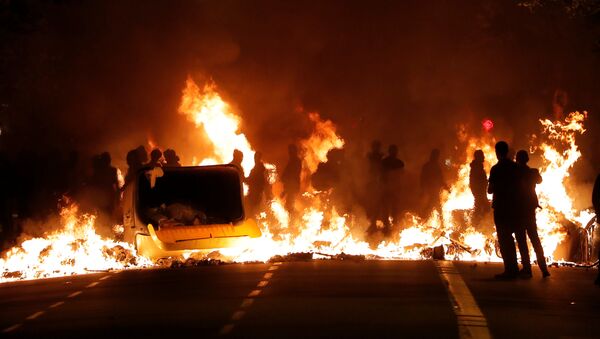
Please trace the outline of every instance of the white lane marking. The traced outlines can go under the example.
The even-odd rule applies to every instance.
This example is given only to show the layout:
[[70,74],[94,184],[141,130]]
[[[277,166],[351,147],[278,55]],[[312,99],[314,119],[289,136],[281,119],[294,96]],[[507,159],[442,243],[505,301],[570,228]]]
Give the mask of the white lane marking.
[[107,275],[102,277],[98,280],[102,280],[100,281],[105,280],[111,277],[109,276],[111,275]]
[[452,262],[450,261],[436,261],[436,266],[438,269],[439,273],[446,282],[447,291],[454,306],[453,308],[456,315],[459,329],[459,334],[461,338],[478,338],[486,339],[492,337],[487,326],[487,321],[471,292]]
[[81,292],[83,291],[78,291],[74,292],[68,295],[67,298],[73,298],[83,293]]
[[8,333],[13,331],[21,327],[23,325],[20,323],[18,324],[16,324],[4,329],[2,332],[4,333]]
[[241,319],[245,314],[246,312],[242,310],[237,310],[239,311],[234,312],[231,318],[233,321],[237,321]]
[[31,315],[26,318],[28,320],[32,320],[37,318],[45,313],[45,311],[39,311]]
[[240,306],[240,308],[246,308],[252,305],[254,301],[254,299],[248,298],[246,298],[246,300],[245,298]]
[[234,324],[228,324],[224,326],[219,333],[221,336],[229,334],[233,329],[234,328]]
[[257,289],[252,291],[248,294],[248,297],[254,297],[258,296],[261,292],[262,291]]
[[[241,320],[245,315],[247,311],[246,311],[254,302],[254,298],[261,294],[262,290],[261,289],[265,287],[270,283],[267,281],[273,277],[273,273],[268,272],[263,275],[263,280],[259,281],[257,288],[251,291],[248,295],[242,302],[239,308],[233,313],[231,318],[231,322],[227,324],[219,331],[219,335],[222,336],[228,335],[233,329],[235,325],[235,322]],[[281,262],[277,262],[268,268],[268,271],[273,271],[277,270],[282,263]]]
[[53,304],[50,306],[48,307],[51,308],[55,308],[64,304],[64,301],[60,301],[58,302],[57,302]]
[[95,282],[93,282],[87,285],[86,288],[91,288],[96,286],[101,282],[97,281]]

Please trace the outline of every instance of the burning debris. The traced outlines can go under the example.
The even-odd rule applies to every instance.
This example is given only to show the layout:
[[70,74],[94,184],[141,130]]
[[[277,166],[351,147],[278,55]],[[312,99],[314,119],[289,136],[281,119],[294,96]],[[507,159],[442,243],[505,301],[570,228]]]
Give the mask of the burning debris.
[[[95,216],[79,214],[76,204],[61,211],[62,229],[39,238],[29,239],[5,253],[0,261],[3,281],[82,274],[91,271],[147,267],[155,264],[164,267],[181,267],[220,264],[226,262],[245,262],[290,261],[320,259],[349,260],[382,259],[437,259],[450,258],[458,260],[499,261],[492,219],[474,216],[474,199],[469,186],[470,160],[476,150],[483,150],[483,167],[487,173],[495,161],[493,147],[496,141],[489,132],[479,137],[469,136],[463,128],[459,129],[458,140],[464,147],[463,162],[455,166],[456,180],[440,193],[440,207],[423,216],[409,210],[400,217],[376,221],[378,230],[390,224],[390,233],[382,237],[366,234],[369,223],[361,206],[347,202],[354,191],[348,184],[348,178],[335,177],[331,185],[331,173],[344,172],[344,141],[337,131],[335,124],[316,113],[309,113],[307,117],[313,127],[311,135],[289,148],[299,160],[297,175],[298,187],[292,196],[285,189],[285,178],[274,164],[265,164],[268,184],[273,186],[273,193],[252,216],[258,224],[263,235],[243,246],[204,252],[191,249],[185,258],[166,258],[153,263],[148,259],[138,256],[132,244],[102,238],[94,231]],[[589,211],[576,211],[564,185],[569,171],[581,156],[575,141],[577,135],[584,132],[583,124],[587,113],[573,112],[562,121],[541,120],[542,134],[533,141],[532,152],[540,150],[543,160],[540,172],[544,182],[537,187],[541,208],[537,213],[539,232],[545,252],[551,263],[556,249],[566,238],[565,219],[576,231],[584,228],[593,214]],[[241,119],[221,97],[212,82],[201,88],[188,78],[179,111],[190,119],[213,146],[213,154],[201,160],[194,159],[190,165],[225,163],[236,150],[244,156],[239,160],[246,175],[254,168],[254,149],[240,129]],[[328,174],[315,181],[314,176],[321,170]]]
[[147,259],[136,255],[136,251],[131,244],[104,238],[96,233],[95,224],[96,218],[92,215],[80,214],[77,205],[72,204],[61,211],[61,228],[42,237],[28,239],[3,254],[0,263],[2,270],[0,278],[1,282],[16,280],[46,278],[88,273],[93,272],[148,267],[152,263]]

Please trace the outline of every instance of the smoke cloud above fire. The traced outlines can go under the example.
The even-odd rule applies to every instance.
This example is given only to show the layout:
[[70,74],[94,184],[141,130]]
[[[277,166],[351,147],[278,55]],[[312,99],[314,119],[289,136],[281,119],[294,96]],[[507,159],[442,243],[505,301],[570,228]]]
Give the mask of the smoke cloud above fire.
[[[336,124],[349,149],[363,155],[374,138],[386,144],[397,143],[408,169],[418,169],[435,146],[447,154],[452,153],[459,125],[465,125],[470,134],[483,133],[482,120],[491,119],[497,139],[506,138],[520,148],[528,146],[529,134],[539,131],[538,118],[552,117],[555,92],[567,93],[566,111],[589,110],[589,132],[581,141],[587,163],[600,163],[600,158],[592,146],[599,132],[597,115],[600,66],[594,43],[599,36],[589,18],[570,17],[557,9],[544,9],[534,13],[514,2],[480,1],[382,1],[358,3],[343,1],[311,2],[302,1],[90,2],[79,1],[11,2],[1,5],[0,120],[3,129],[1,147],[9,152],[21,149],[76,149],[86,154],[110,150],[117,165],[123,168],[126,151],[150,140],[161,147],[177,149],[188,164],[195,150],[205,148],[193,125],[177,111],[188,75],[200,84],[212,79],[223,96],[243,119],[242,129],[255,149],[263,152],[267,161],[279,164],[285,162],[286,144],[307,137],[312,126],[307,113],[316,111]],[[587,176],[599,169],[593,166],[582,173]]]

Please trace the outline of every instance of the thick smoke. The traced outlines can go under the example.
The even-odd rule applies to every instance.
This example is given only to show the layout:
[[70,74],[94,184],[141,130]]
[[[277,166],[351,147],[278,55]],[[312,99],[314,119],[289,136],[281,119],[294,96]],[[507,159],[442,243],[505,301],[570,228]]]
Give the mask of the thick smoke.
[[[180,149],[184,162],[190,162],[195,149],[204,147],[194,128],[177,110],[186,77],[190,75],[200,83],[212,77],[227,100],[235,105],[244,121],[243,129],[256,149],[263,151],[266,161],[282,164],[285,160],[286,144],[307,136],[310,126],[305,112],[316,111],[337,124],[351,154],[363,157],[372,139],[380,139],[384,144],[397,143],[409,171],[418,171],[432,147],[440,148],[447,157],[455,151],[457,127],[463,123],[471,134],[481,133],[480,120],[491,117],[496,126],[493,133],[514,143],[517,148],[527,147],[528,134],[538,131],[537,118],[552,116],[552,99],[557,89],[568,93],[567,110],[589,110],[588,134],[583,140],[583,154],[591,163],[600,164],[600,156],[593,146],[599,133],[599,53],[593,49],[597,26],[582,17],[572,18],[557,9],[546,9],[533,13],[513,2],[481,1],[382,1],[357,3],[345,1],[232,1],[164,2],[10,1],[0,4],[1,28],[0,49],[0,121],[3,131],[0,140],[2,151],[14,154],[26,148],[42,153],[75,149],[86,155],[110,150],[117,165],[124,169],[125,152],[151,139],[162,147]],[[590,179],[598,165],[580,169],[582,180]]]

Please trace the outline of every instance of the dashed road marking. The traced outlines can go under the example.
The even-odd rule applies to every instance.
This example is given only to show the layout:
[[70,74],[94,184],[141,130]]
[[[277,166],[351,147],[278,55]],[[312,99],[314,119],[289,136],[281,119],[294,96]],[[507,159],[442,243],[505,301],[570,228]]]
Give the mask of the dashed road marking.
[[86,288],[91,288],[96,286],[101,282],[97,281],[95,282],[93,282],[87,285]]
[[254,297],[258,296],[261,292],[261,290],[257,289],[252,291],[248,294],[248,297]]
[[[26,321],[34,320],[41,316],[49,310],[53,309],[62,305],[66,302],[63,300],[54,303],[46,308],[46,310],[39,311],[32,314],[25,318]],[[13,325],[2,330],[2,333],[8,333],[16,330],[22,327],[25,323],[20,323]],[[86,288],[91,288],[97,286],[101,280],[107,280],[111,275],[106,275],[101,278],[97,281],[91,283],[86,286]],[[83,291],[77,291],[68,295],[66,298],[73,298],[83,293]],[[65,283],[70,284],[70,281]]]
[[78,291],[74,292],[68,295],[67,298],[73,298],[83,293],[81,292],[83,291]]
[[237,310],[239,311],[234,312],[231,318],[233,321],[237,321],[241,319],[245,314],[246,312],[242,310]]
[[64,304],[64,301],[61,301],[57,302],[49,306],[50,310],[52,308],[55,308]]
[[252,305],[254,301],[254,299],[248,298],[246,298],[246,300],[245,298],[240,306],[240,308],[246,308]]
[[454,306],[453,308],[456,315],[459,329],[459,334],[461,338],[485,338],[492,338],[487,325],[487,320],[480,309],[475,299],[460,274],[451,261],[436,261],[436,266],[441,276],[446,282],[447,291]]
[[13,331],[21,327],[23,325],[20,323],[18,324],[16,324],[4,329],[2,332],[4,333],[8,333]]
[[32,320],[37,318],[45,313],[45,311],[39,311],[35,313],[34,313],[26,318],[28,320]]
[[[273,277],[273,272],[268,272],[264,274],[263,279],[257,284],[257,288],[251,291],[248,295],[242,302],[239,308],[232,314],[231,318],[231,322],[222,327],[219,333],[220,336],[224,336],[231,333],[235,326],[235,322],[241,320],[246,314],[247,310],[254,302],[254,298],[261,294],[262,290],[261,289],[265,287],[269,284],[269,280]],[[281,262],[277,262],[268,268],[268,271],[273,271],[277,270],[282,263]]]

